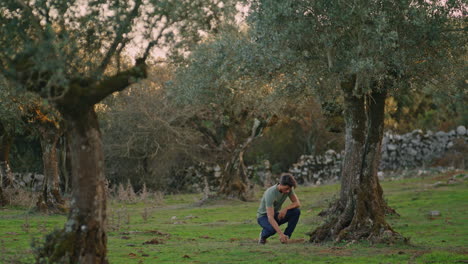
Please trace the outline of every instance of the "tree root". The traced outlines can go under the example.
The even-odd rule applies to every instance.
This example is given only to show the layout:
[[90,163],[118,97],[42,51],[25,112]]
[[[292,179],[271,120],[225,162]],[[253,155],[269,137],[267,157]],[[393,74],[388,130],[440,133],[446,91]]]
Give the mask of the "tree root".
[[83,230],[83,225],[77,225],[70,228],[70,223],[67,223],[65,229],[56,230],[46,236],[44,243],[37,243],[37,241],[33,243],[33,248],[36,264],[60,263],[66,264],[85,263],[108,264],[105,254],[105,248],[100,248],[96,243],[97,235],[99,233],[97,229]]
[[36,264],[51,263],[70,263],[69,259],[73,256],[74,245],[77,241],[76,240],[75,233],[71,232],[66,232],[63,230],[56,230],[46,236],[44,244],[33,244],[33,248],[36,261]]
[[36,204],[36,209],[41,212],[48,213],[65,213],[69,210],[68,209],[58,190],[51,190],[50,192],[46,191],[41,195],[40,195]]
[[395,209],[391,208],[387,203],[385,203],[384,210],[384,214],[387,216],[395,216],[400,217],[400,214],[397,213]]
[[409,239],[404,237],[400,234],[392,229],[387,223],[374,223],[371,219],[367,218],[366,220],[356,221],[346,220],[342,213],[340,217],[332,216],[321,226],[311,232],[307,233],[310,237],[310,242],[315,243],[320,243],[328,241],[332,241],[336,243],[347,241],[357,241],[366,240],[374,244],[393,244],[398,243],[409,244]]

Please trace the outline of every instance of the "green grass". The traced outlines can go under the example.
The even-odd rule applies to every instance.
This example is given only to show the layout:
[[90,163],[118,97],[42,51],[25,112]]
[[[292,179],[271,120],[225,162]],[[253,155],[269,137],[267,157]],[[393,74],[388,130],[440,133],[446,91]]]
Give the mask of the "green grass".
[[[326,207],[339,190],[339,185],[332,185],[316,187],[299,187],[296,192],[302,203],[302,215],[293,238],[305,241],[286,245],[281,244],[275,235],[263,247],[256,244],[260,229],[255,218],[258,202],[243,202],[232,200],[222,200],[212,201],[201,207],[195,206],[195,202],[200,199],[201,195],[176,195],[166,196],[163,204],[147,202],[128,205],[114,202],[110,202],[109,209],[108,255],[110,263],[120,264],[146,263],[350,263],[468,263],[468,181],[463,179],[457,184],[434,187],[430,184],[446,180],[453,175],[449,173],[427,177],[382,182],[385,196],[389,203],[401,216],[387,219],[395,229],[406,237],[410,237],[411,245],[371,245],[365,242],[350,244],[330,244],[317,245],[304,242],[309,238],[304,234],[320,224],[321,220],[317,215],[320,210]],[[55,228],[61,228],[66,218],[60,215],[51,215],[29,214],[26,208],[0,208],[0,261],[8,263],[15,259],[22,259],[24,263],[30,262],[32,253],[30,246],[32,238],[39,239]],[[429,218],[428,211],[440,210],[441,216]],[[156,238],[159,244],[143,244]],[[147,221],[142,217],[145,209],[148,213]]]

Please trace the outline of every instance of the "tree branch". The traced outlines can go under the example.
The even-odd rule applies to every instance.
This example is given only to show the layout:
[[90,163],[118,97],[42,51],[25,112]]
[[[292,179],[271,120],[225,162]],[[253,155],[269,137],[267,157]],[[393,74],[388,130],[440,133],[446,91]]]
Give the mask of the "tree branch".
[[[157,45],[160,39],[162,38],[164,30],[166,30],[169,26],[171,24],[168,17],[166,17],[166,21],[167,20],[164,26],[160,28],[160,29],[155,39],[148,44],[147,48],[146,48],[142,58],[145,60],[146,60],[149,55],[149,53],[153,46]],[[162,19],[164,15],[160,15],[158,19],[155,20],[151,27],[152,29],[156,24],[156,23]]]
[[119,73],[121,68],[120,61],[120,55],[122,51],[129,42],[130,40],[129,38],[125,38],[121,43],[121,44],[117,50],[116,53],[117,69],[117,70]]
[[147,77],[147,71],[145,62],[142,58],[138,58],[136,62],[135,66],[128,70],[115,74],[114,76],[108,77],[101,81],[87,87],[83,87],[83,92],[80,100],[87,105],[91,106],[99,102],[109,95],[117,91],[121,91],[123,90],[132,84],[138,81],[138,79],[142,79]]
[[138,10],[142,3],[142,0],[136,0],[135,5],[128,15],[126,20],[122,25],[117,32],[114,40],[106,54],[103,60],[98,68],[95,72],[95,76],[99,76],[102,75],[105,70],[110,62],[110,61],[112,57],[115,53],[119,44],[122,42],[124,34],[129,32],[131,23],[134,18],[138,16]]
[[162,36],[162,32],[169,26],[167,25],[165,25],[160,31],[158,37],[154,40],[149,43],[146,49],[142,58],[146,61],[146,60],[149,55],[149,53],[153,46],[155,46],[159,41]]

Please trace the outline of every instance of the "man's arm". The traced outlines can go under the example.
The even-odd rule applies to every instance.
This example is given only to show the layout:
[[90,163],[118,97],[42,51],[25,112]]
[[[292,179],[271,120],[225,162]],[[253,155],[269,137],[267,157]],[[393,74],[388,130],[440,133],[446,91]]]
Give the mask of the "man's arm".
[[279,213],[278,218],[280,219],[284,218],[287,212],[287,210],[291,209],[298,208],[301,206],[300,202],[296,194],[293,194],[290,196],[289,197],[292,203],[290,204],[286,207],[282,209]]
[[284,243],[285,242],[287,242],[288,237],[282,232],[274,218],[274,208],[272,207],[268,207],[266,208],[268,220],[271,225],[274,229],[279,235],[280,237],[280,241]]
[[289,210],[290,209],[299,208],[301,205],[299,199],[296,194],[294,194],[290,196],[289,197],[292,203],[285,208],[285,209]]

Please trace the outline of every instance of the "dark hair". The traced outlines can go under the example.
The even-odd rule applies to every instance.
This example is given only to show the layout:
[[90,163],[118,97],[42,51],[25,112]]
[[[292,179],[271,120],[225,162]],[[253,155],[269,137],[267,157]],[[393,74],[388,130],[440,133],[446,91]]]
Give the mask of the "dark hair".
[[287,185],[295,188],[297,185],[297,183],[292,174],[288,173],[282,173],[280,177],[280,184],[283,185]]

